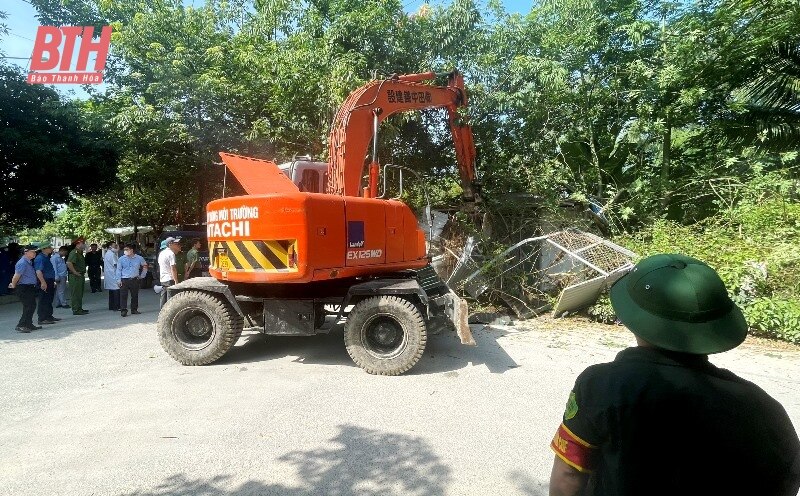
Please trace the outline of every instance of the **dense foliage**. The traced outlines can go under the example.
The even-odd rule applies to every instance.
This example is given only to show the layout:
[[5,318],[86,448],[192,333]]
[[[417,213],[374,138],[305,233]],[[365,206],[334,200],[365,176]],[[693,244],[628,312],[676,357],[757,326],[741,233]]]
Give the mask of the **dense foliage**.
[[[743,308],[748,322],[755,333],[764,336],[778,338],[800,344],[800,236],[800,203],[786,188],[797,188],[795,184],[780,173],[771,173],[760,177],[739,190],[739,197],[717,215],[691,225],[683,225],[663,218],[635,234],[618,237],[619,241],[643,256],[667,252],[683,253],[705,261],[717,270],[735,302]],[[609,322],[614,320],[613,310],[605,299],[589,311],[596,319]]]
[[[797,203],[800,130],[800,8],[797,0],[704,0],[690,3],[661,0],[538,0],[526,14],[508,14],[497,0],[482,4],[466,0],[423,6],[409,14],[400,0],[209,0],[200,8],[187,7],[179,0],[31,0],[44,24],[114,24],[107,89],[84,107],[98,119],[109,123],[120,155],[120,169],[109,193],[83,203],[84,230],[96,229],[99,218],[113,224],[162,226],[181,221],[198,221],[205,202],[221,193],[221,174],[217,154],[221,149],[283,161],[304,153],[325,158],[329,124],[346,94],[367,80],[391,74],[458,68],[465,74],[470,94],[470,115],[480,156],[480,171],[490,203],[510,192],[531,192],[551,205],[566,185],[576,200],[590,198],[602,207],[614,233],[629,235],[642,255],[654,250],[683,251],[708,259],[720,269],[737,295],[749,263],[766,264],[770,287],[746,302],[750,312],[784,315],[797,307],[797,283],[778,274],[797,272],[797,255],[788,240],[797,238],[798,226],[792,222]],[[440,111],[392,116],[381,129],[380,160],[414,168],[424,175],[439,203],[456,198],[452,147]]]
[[111,183],[116,172],[117,152],[99,123],[84,112],[80,104],[63,101],[54,89],[27,84],[24,77],[11,67],[0,65],[0,174],[2,178],[3,198],[0,204],[0,235],[13,233],[15,229],[33,225],[39,225],[48,219],[57,204],[67,202],[78,195],[88,195],[105,190]]

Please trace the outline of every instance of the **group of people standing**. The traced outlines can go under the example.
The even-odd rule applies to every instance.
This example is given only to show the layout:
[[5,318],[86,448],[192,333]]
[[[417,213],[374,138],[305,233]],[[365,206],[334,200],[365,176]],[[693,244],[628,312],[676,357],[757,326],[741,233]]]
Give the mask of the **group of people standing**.
[[[23,306],[22,313],[15,330],[24,333],[40,329],[42,325],[54,324],[61,320],[53,315],[54,308],[72,308],[73,315],[83,315],[90,312],[82,308],[83,286],[86,267],[83,251],[85,240],[79,237],[72,246],[61,246],[57,254],[53,254],[54,248],[49,242],[37,247],[30,245],[23,247],[23,256],[15,263],[14,274],[8,288],[14,289]],[[66,290],[69,281],[71,305],[67,305]],[[33,316],[36,312],[38,318],[37,325],[33,325]]]
[[[79,238],[70,246],[62,246],[55,255],[51,244],[46,243],[37,248],[31,245],[23,247],[22,257],[16,262],[13,277],[8,287],[15,290],[23,305],[23,312],[15,330],[25,333],[40,329],[42,325],[54,324],[61,320],[53,315],[53,308],[71,308],[74,315],[84,315],[90,313],[82,307],[85,287],[85,276],[88,272],[91,293],[108,290],[108,307],[110,311],[119,311],[122,317],[128,316],[128,303],[130,299],[130,314],[140,314],[138,296],[141,282],[147,275],[148,265],[144,258],[136,252],[136,247],[133,243],[125,244],[121,256],[116,241],[104,244],[105,254],[98,250],[98,245],[93,243],[84,255],[85,239]],[[188,278],[199,276],[201,271],[198,251],[202,245],[199,239],[192,239],[192,247],[186,255],[184,263],[179,264],[176,257],[181,251],[181,238],[168,237],[161,244],[158,259],[160,285],[165,288]],[[167,290],[161,292],[161,306],[166,300]],[[70,289],[70,305],[67,304],[66,293],[67,285]],[[38,313],[38,325],[33,324],[33,313]],[[105,277],[101,288],[101,270]]]
[[[41,329],[43,325],[54,324],[61,320],[53,315],[54,308],[71,308],[74,315],[84,315],[90,312],[82,307],[85,288],[85,276],[88,272],[91,292],[101,292],[101,266],[105,276],[105,288],[109,293],[109,310],[121,311],[123,317],[127,315],[127,300],[130,293],[131,314],[138,314],[138,298],[139,280],[146,276],[148,267],[143,257],[135,253],[135,244],[125,244],[124,256],[118,258],[116,242],[108,242],[105,254],[100,253],[97,244],[91,244],[88,252],[84,254],[85,238],[78,238],[72,245],[60,247],[57,254],[49,242],[38,247],[31,245],[22,247],[23,256],[15,263],[14,274],[8,288],[15,290],[23,306],[22,313],[15,330],[24,333]],[[69,285],[70,305],[67,304],[66,290]],[[38,314],[38,326],[33,323],[33,314]]]
[[[126,244],[124,248],[124,254],[119,257],[116,243],[108,243],[104,259],[105,287],[109,292],[109,310],[120,311],[122,317],[126,317],[128,313],[128,298],[130,294],[130,314],[139,314],[138,307],[138,293],[141,282],[146,276],[148,269],[148,265],[142,256],[135,253],[135,244]],[[158,257],[159,275],[159,283],[162,288],[160,302],[161,307],[166,300],[167,291],[163,289],[191,277],[199,276],[201,271],[198,251],[202,245],[199,239],[192,240],[192,247],[187,254],[186,263],[180,266],[176,257],[181,251],[181,238],[168,237],[160,244]]]
[[107,244],[105,254],[103,258],[103,270],[105,274],[104,287],[109,293],[108,309],[112,311],[119,311],[122,317],[126,317],[128,313],[128,300],[130,295],[131,314],[140,314],[138,298],[140,285],[140,281],[145,278],[148,270],[148,264],[142,256],[136,253],[134,244],[130,243],[123,246],[123,255],[119,256],[117,243],[112,242]]

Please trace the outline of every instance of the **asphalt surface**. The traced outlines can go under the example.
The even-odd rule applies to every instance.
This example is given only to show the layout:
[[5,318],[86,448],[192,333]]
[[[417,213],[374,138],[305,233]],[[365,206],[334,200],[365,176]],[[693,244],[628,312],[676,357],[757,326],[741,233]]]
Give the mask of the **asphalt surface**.
[[[473,326],[478,347],[464,347],[451,335],[433,336],[423,358],[409,374],[399,377],[370,376],[353,365],[344,348],[341,331],[313,337],[267,337],[245,333],[233,350],[216,363],[202,368],[177,365],[160,347],[155,331],[157,296],[150,290],[142,290],[141,315],[124,318],[106,309],[107,293],[86,294],[85,307],[92,313],[75,317],[66,309],[55,311],[64,321],[30,334],[14,333],[20,305],[0,305],[0,495],[181,495],[232,494],[333,495],[545,495],[553,457],[548,447],[576,375],[588,365],[609,360],[633,339],[624,330],[607,327],[599,330],[566,321],[555,328],[548,322],[530,321],[511,327]],[[785,405],[797,427],[800,421],[800,351],[747,345],[711,359],[760,385]]]

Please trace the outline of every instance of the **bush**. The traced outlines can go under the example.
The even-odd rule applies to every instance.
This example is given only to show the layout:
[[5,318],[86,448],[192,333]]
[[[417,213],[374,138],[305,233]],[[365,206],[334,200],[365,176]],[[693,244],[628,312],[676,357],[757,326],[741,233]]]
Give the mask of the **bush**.
[[[780,339],[800,344],[800,262],[800,203],[771,200],[758,204],[743,204],[715,217],[687,226],[662,219],[637,234],[618,237],[615,241],[644,257],[659,253],[682,253],[704,261],[717,270],[735,302],[743,309],[753,334]],[[613,309],[602,297],[589,311],[591,318],[603,322],[614,322]]]
[[604,292],[593,306],[589,307],[587,311],[591,319],[597,322],[608,324],[617,324],[617,318],[609,297],[608,292]]
[[785,299],[759,298],[743,308],[747,320],[753,334],[766,337],[775,338],[798,344],[800,344],[800,299]]

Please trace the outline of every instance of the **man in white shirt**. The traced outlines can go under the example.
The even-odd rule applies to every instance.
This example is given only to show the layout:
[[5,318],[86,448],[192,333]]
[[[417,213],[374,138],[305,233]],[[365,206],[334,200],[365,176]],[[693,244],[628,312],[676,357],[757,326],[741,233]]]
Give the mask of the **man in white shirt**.
[[120,311],[120,280],[117,274],[118,252],[118,247],[117,243],[112,241],[105,245],[106,250],[103,256],[104,263],[103,267],[104,281],[103,283],[104,289],[108,290],[109,296],[109,310],[114,311]]
[[175,254],[181,251],[180,238],[169,237],[165,240],[167,248],[161,251],[158,256],[159,272],[160,285],[163,287],[160,297],[160,305],[163,306],[167,299],[167,287],[175,284],[179,282]]

